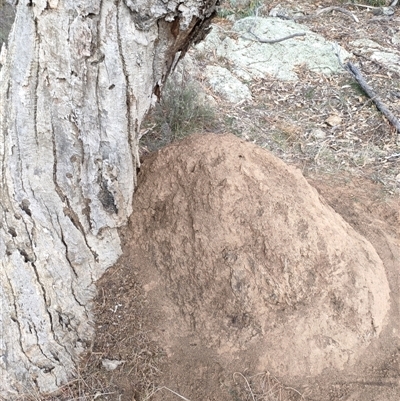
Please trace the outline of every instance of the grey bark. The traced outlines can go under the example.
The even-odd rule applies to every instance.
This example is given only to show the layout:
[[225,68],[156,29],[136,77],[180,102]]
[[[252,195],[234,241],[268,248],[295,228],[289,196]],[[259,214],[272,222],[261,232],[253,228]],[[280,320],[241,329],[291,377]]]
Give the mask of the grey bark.
[[143,118],[158,94],[172,66],[185,52],[190,43],[201,39],[215,10],[216,0],[149,0],[80,0],[20,0],[17,5],[15,22],[10,34],[8,48],[1,53],[0,90],[0,375],[0,395],[9,400],[15,395],[33,391],[50,392],[67,382],[72,376],[80,354],[90,342],[93,336],[92,305],[96,281],[106,269],[115,263],[121,252],[117,228],[125,224],[132,210],[131,204],[138,164],[138,131]]
[[0,50],[1,48],[3,43],[7,41],[7,38],[9,33],[15,17],[14,12],[14,8],[4,0],[0,0]]

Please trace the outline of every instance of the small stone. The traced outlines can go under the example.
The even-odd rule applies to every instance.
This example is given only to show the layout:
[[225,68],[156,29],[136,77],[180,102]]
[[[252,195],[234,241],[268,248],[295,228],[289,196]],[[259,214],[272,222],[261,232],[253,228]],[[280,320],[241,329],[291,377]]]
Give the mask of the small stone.
[[270,10],[269,15],[271,17],[273,17],[285,19],[291,19],[291,14],[289,10],[283,7],[279,4],[278,5]]
[[333,114],[335,115],[330,115],[325,121],[325,123],[332,127],[339,126],[342,121],[341,117],[337,115]]
[[326,137],[326,133],[321,129],[317,128],[311,131],[311,136],[316,139],[325,139]]
[[238,103],[242,101],[251,100],[252,96],[251,92],[247,85],[243,83],[238,79],[227,69],[222,67],[209,65],[205,69],[205,74],[213,91],[227,100],[232,103]]
[[115,360],[103,359],[102,362],[102,366],[108,371],[112,371],[125,362],[126,361]]

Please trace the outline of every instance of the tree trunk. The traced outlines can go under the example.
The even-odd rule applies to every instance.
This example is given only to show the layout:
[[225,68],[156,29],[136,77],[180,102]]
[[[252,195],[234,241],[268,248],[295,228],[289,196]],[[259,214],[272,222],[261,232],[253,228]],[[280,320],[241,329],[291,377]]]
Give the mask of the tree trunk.
[[108,267],[114,264],[121,252],[117,228],[125,224],[132,210],[131,204],[139,158],[138,153],[138,132],[142,120],[161,88],[171,68],[184,53],[191,42],[201,39],[214,13],[217,0],[103,0],[19,0],[7,50],[2,52],[0,79],[0,153],[1,180],[0,189],[0,297],[1,301],[0,318],[0,395],[9,400],[14,395],[33,391],[51,392],[70,379],[80,353],[92,339],[93,331],[91,307],[96,281]]

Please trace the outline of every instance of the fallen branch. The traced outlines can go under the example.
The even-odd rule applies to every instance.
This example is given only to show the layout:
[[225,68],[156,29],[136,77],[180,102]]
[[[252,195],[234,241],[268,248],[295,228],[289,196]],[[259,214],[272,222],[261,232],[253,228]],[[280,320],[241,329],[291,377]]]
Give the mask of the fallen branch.
[[[362,4],[347,2],[349,3],[345,3],[345,5],[353,6],[356,7],[360,7],[369,9],[374,10],[382,10],[382,8],[389,8],[387,7],[378,7]],[[389,7],[393,7],[397,5],[398,1],[399,0],[394,0],[389,6]]]
[[370,9],[374,9],[376,10],[381,8],[379,7],[372,6],[370,5],[362,4],[347,2],[349,3],[345,3],[345,5],[349,5],[351,6],[365,8]]
[[[378,7],[361,4],[355,3],[345,3],[345,5],[349,5],[349,6],[366,8],[369,11],[373,11],[371,12],[375,15],[384,15],[385,18],[380,17],[382,18],[379,20],[386,20],[387,17],[391,17],[394,13],[395,12],[393,7],[397,4],[397,0],[390,5],[391,6],[385,7]],[[375,17],[374,21],[378,20]]]
[[351,17],[354,21],[358,23],[359,21],[357,17],[352,13],[350,11],[338,6],[330,6],[332,7],[327,7],[319,10],[317,11],[313,14],[302,17],[297,18],[296,20],[302,20],[316,17],[324,13],[335,11],[338,11],[343,13]]
[[281,42],[295,37],[304,36],[307,34],[305,33],[295,33],[282,38],[267,40],[269,39],[263,39],[259,37],[253,32],[251,30],[247,31],[252,35],[261,43],[273,44]]
[[390,161],[392,159],[400,158],[400,153],[396,153],[398,154],[394,154],[385,158],[385,160],[389,160]]
[[362,75],[361,71],[353,64],[347,61],[346,68],[354,77],[365,93],[369,96],[376,106],[388,120],[396,129],[400,134],[400,122],[381,100],[372,88],[367,83]]

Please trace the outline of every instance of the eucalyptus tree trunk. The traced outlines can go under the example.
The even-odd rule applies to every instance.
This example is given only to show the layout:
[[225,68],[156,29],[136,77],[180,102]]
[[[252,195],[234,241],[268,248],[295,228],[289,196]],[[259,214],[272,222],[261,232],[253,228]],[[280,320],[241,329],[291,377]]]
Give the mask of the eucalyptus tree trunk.
[[19,0],[16,10],[16,20],[10,34],[8,47],[1,52],[0,93],[0,315],[0,395],[9,400],[15,394],[34,391],[51,392],[70,379],[80,353],[91,340],[93,334],[91,304],[95,291],[95,282],[117,259],[121,252],[117,228],[125,224],[132,210],[131,204],[139,158],[138,153],[138,133],[141,121],[158,94],[170,70],[187,49],[190,43],[201,39],[215,10],[216,0]]

